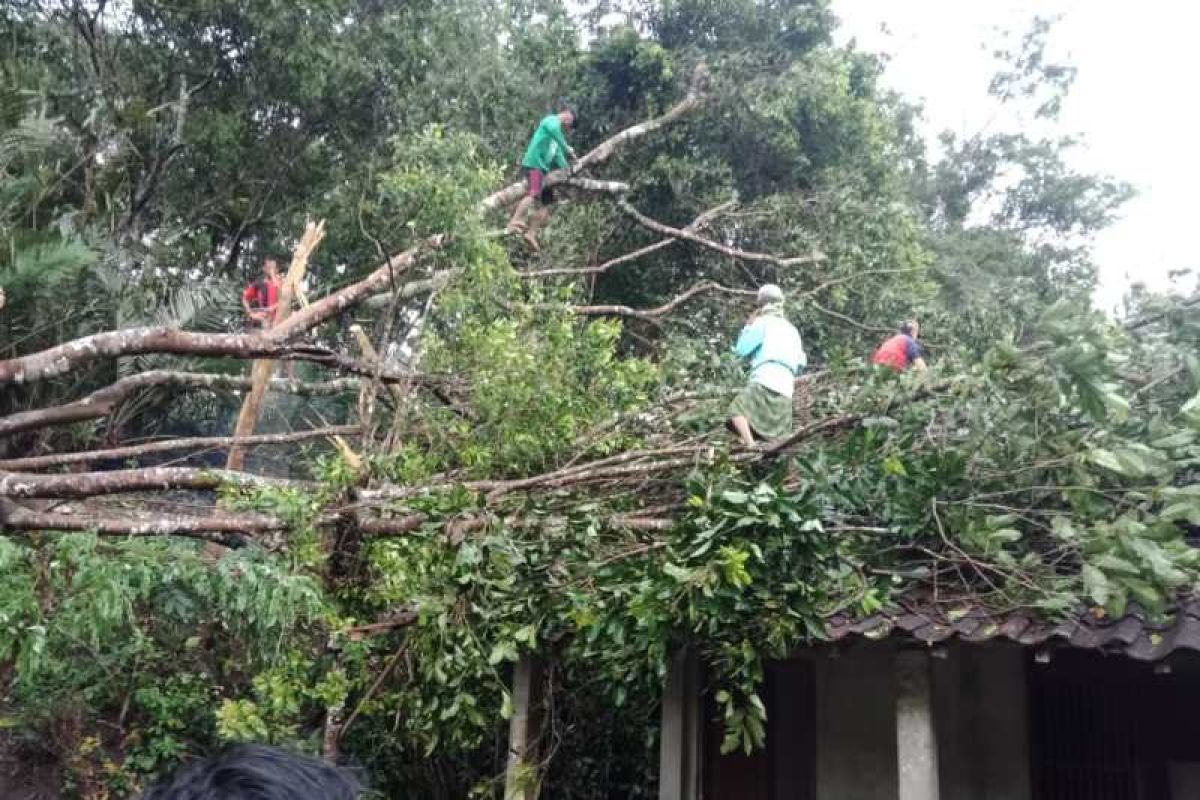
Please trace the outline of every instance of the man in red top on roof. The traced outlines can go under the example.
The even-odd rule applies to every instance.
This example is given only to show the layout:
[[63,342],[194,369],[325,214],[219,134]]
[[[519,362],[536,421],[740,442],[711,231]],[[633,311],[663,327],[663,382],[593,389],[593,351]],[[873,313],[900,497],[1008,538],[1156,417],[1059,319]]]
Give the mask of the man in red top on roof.
[[921,372],[927,371],[927,366],[923,358],[923,352],[917,338],[919,334],[919,323],[914,319],[901,324],[898,333],[884,342],[873,355],[871,363],[888,367],[897,371],[904,371],[911,365]]
[[276,319],[278,311],[278,304],[282,286],[277,260],[269,256],[263,263],[263,278],[248,285],[243,294],[241,301],[252,326],[272,327]]

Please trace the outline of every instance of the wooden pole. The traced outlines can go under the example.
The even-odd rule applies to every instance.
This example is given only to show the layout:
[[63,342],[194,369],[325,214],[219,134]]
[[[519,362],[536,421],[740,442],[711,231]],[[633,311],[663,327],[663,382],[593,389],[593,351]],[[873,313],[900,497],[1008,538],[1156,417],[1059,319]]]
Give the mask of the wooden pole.
[[537,745],[540,734],[541,714],[542,663],[536,656],[522,655],[513,667],[512,692],[513,714],[510,720],[509,748],[504,796],[505,800],[537,800],[539,793],[538,758]]

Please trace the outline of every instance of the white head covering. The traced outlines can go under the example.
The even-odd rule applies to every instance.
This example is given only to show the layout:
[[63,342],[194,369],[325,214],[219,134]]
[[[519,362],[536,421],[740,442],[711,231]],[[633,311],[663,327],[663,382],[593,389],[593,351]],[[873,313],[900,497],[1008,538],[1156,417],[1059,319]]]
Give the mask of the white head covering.
[[784,300],[784,295],[782,290],[777,284],[765,284],[758,289],[757,296],[757,305],[762,306],[774,303],[782,303]]

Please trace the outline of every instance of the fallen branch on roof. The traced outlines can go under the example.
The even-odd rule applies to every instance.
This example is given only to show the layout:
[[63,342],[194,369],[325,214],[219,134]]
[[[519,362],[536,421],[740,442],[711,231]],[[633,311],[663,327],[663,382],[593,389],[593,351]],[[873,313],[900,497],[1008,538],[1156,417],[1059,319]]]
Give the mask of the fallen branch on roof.
[[249,334],[224,334],[191,332],[162,327],[147,327],[103,332],[82,338],[36,353],[0,362],[0,386],[11,383],[30,383],[63,375],[92,362],[108,358],[153,353],[251,358],[288,355],[299,357],[311,349],[313,356],[330,355],[324,348],[286,347],[291,339],[331,319],[386,287],[397,274],[405,272],[426,252],[440,248],[446,240],[445,236],[437,235],[389,260],[360,281],[345,287],[300,310],[270,330]]
[[[609,159],[619,148],[673,123],[680,118],[700,108],[706,98],[710,76],[705,65],[699,64],[692,75],[688,91],[684,99],[660,116],[625,129],[606,140],[578,159],[570,169],[554,171],[546,176],[545,185],[552,188],[584,169],[595,166]],[[479,207],[483,213],[509,205],[521,199],[526,192],[526,185],[523,179],[492,194],[480,202]]]
[[623,212],[641,226],[659,234],[690,242],[742,261],[768,263],[776,266],[787,267],[819,262],[825,260],[826,256],[818,251],[806,256],[783,258],[772,254],[741,250],[706,238],[686,229],[674,228],[644,215],[625,200],[618,200],[617,205]]
[[262,434],[245,437],[196,437],[171,439],[121,447],[0,460],[0,470],[10,471],[39,470],[51,467],[116,459],[129,459],[151,454],[186,450],[201,451],[226,448],[234,445],[253,446],[286,444],[338,435],[353,435],[359,432],[359,426],[343,425],[289,433]]

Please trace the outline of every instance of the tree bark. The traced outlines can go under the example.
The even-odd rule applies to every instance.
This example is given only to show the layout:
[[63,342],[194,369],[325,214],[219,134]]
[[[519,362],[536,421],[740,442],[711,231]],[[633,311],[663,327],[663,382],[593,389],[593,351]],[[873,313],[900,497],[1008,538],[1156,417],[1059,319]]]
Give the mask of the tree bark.
[[286,523],[273,518],[250,514],[193,516],[170,514],[157,514],[150,518],[129,518],[89,511],[66,513],[31,510],[9,500],[0,498],[0,530],[51,531],[92,531],[101,535],[146,537],[155,536],[176,536],[217,543],[227,547],[237,547],[246,544],[242,534],[278,531],[286,528]]
[[228,485],[247,487],[302,487],[310,485],[304,482],[259,476],[234,471],[173,467],[153,467],[137,469],[48,475],[0,471],[0,497],[29,498],[33,497],[64,498],[79,498],[111,494],[147,491],[183,490],[213,490]]

